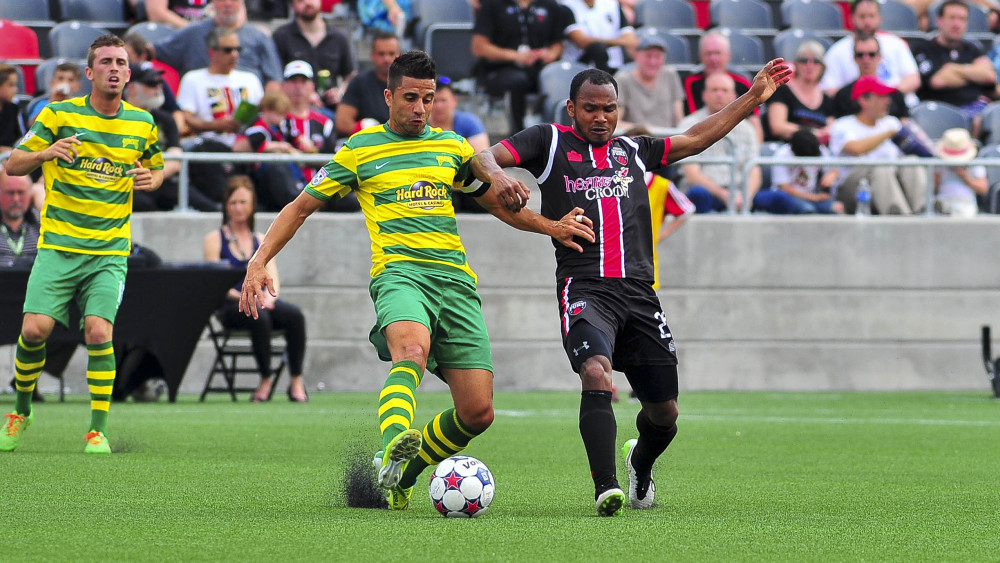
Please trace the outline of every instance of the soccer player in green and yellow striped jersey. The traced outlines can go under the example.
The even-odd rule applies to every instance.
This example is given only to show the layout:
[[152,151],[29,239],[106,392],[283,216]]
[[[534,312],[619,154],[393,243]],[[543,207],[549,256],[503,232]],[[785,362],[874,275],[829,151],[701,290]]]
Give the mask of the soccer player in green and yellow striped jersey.
[[131,237],[130,226],[133,190],[156,190],[162,182],[163,160],[152,115],[120,100],[130,74],[123,40],[111,34],[98,37],[89,48],[86,72],[94,87],[90,95],[47,105],[9,158],[5,169],[12,175],[26,175],[40,166],[45,177],[46,191],[37,256],[28,282],[22,328],[16,351],[16,404],[0,430],[0,451],[11,451],[19,445],[21,435],[34,418],[30,398],[45,362],[45,342],[57,321],[67,326],[69,301],[77,299],[84,317],[84,330],[88,353],[87,378],[91,396],[91,421],[85,447],[86,453],[111,453],[105,433],[116,367],[112,339],[113,324],[123,293]]
[[[369,337],[382,359],[392,363],[377,405],[383,450],[375,459],[379,484],[389,490],[390,508],[405,509],[417,477],[426,467],[462,451],[474,437],[486,430],[493,421],[491,352],[473,272],[458,234],[451,194],[453,185],[468,183],[473,149],[465,139],[455,134],[426,126],[435,93],[436,65],[424,52],[412,51],[397,57],[390,69],[385,96],[390,115],[389,122],[357,132],[297,198],[280,212],[249,264],[241,298],[241,310],[255,316],[265,288],[270,289],[273,283],[264,267],[292,237],[305,219],[328,200],[355,191],[366,219],[372,247],[371,292],[377,319]],[[432,417],[422,430],[411,428],[416,408],[415,391],[426,369],[442,378],[451,388],[455,406]],[[529,192],[510,189],[498,193],[485,184],[464,189],[495,206],[500,200],[512,210],[519,210],[526,200]]]

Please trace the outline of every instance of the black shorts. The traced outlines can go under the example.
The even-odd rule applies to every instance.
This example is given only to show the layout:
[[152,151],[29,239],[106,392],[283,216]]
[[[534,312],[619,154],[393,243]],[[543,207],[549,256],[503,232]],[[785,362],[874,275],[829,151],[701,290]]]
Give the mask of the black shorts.
[[578,372],[584,360],[591,356],[604,353],[595,347],[581,348],[590,344],[583,342],[574,342],[571,336],[573,326],[581,322],[588,323],[605,335],[610,346],[612,367],[617,371],[628,372],[629,368],[656,365],[677,366],[676,347],[664,313],[655,292],[649,283],[628,279],[596,278],[577,279],[565,278],[557,284],[561,332],[564,346],[574,372]]

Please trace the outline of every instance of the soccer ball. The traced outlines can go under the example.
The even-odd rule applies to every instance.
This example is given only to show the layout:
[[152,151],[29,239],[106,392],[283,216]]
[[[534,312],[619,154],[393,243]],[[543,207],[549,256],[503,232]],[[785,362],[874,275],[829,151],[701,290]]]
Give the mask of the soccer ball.
[[429,487],[430,499],[437,510],[445,517],[463,518],[476,517],[484,513],[492,502],[495,491],[495,484],[492,472],[479,460],[472,457],[458,455],[444,460],[436,468],[432,476]]

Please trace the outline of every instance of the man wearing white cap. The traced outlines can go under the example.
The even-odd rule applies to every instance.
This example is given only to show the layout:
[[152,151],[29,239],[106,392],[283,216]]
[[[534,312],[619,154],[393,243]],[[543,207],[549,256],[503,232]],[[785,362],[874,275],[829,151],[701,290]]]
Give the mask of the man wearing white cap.
[[[891,94],[897,90],[881,82],[876,76],[863,76],[853,84],[851,96],[860,108],[856,114],[843,117],[835,121],[831,128],[830,150],[836,156],[856,156],[861,160],[892,161],[900,159],[904,153],[892,140],[902,129],[902,123],[895,117],[888,115]],[[926,206],[927,186],[926,171],[924,167],[900,167],[880,163],[869,166],[846,167],[841,172],[842,181],[836,187],[837,199],[844,204],[845,212],[851,214],[855,213],[858,185],[862,178],[867,178],[872,193],[872,206],[875,211],[883,215],[896,214],[908,215],[921,210]]]
[[[959,166],[948,168],[937,167],[935,181],[937,196],[937,207],[942,214],[960,217],[971,217],[978,214],[977,195],[986,195],[988,188],[987,172],[985,166],[978,165],[969,167]],[[936,146],[939,158],[956,162],[966,162],[976,157],[978,150],[968,130],[963,128],[947,129]]]

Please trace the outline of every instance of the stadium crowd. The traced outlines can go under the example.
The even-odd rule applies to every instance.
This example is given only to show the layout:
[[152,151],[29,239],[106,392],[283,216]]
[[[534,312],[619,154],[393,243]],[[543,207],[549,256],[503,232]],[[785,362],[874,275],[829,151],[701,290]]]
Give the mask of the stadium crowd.
[[[475,139],[477,148],[534,122],[566,122],[565,89],[571,76],[588,65],[614,73],[620,90],[620,133],[636,125],[662,135],[715,112],[748,89],[753,73],[775,55],[794,64],[794,79],[705,155],[732,159],[740,165],[690,163],[655,171],[688,193],[699,214],[740,208],[769,213],[854,213],[858,183],[863,177],[874,189],[873,214],[918,214],[926,206],[928,181],[935,191],[935,213],[967,216],[990,211],[991,193],[1000,188],[1000,168],[968,165],[977,154],[994,155],[1000,138],[1000,44],[992,46],[999,27],[996,0],[858,0],[854,2],[634,0],[210,0],[121,0],[121,13],[64,14],[57,0],[42,0],[34,13],[0,5],[0,154],[9,150],[47,103],[90,92],[82,58],[92,38],[107,29],[125,38],[134,77],[125,98],[155,116],[165,152],[335,153],[356,130],[388,119],[383,95],[389,63],[409,47],[425,49],[455,75],[443,77],[442,110],[431,122]],[[261,210],[277,211],[296,196],[313,176],[311,165],[264,162],[248,165],[224,160],[190,163],[189,206],[202,211],[221,211],[225,180],[237,173],[252,177]],[[744,164],[758,156],[824,156],[876,161],[865,167],[761,166],[744,173]],[[170,163],[162,192],[136,198],[135,211],[171,210],[178,204],[180,164]],[[885,161],[922,155],[954,160],[959,165],[932,169],[888,166]],[[356,213],[357,202],[348,198],[324,210]],[[34,177],[34,205],[43,205],[42,180]],[[480,211],[475,204],[456,196],[458,211]]]

